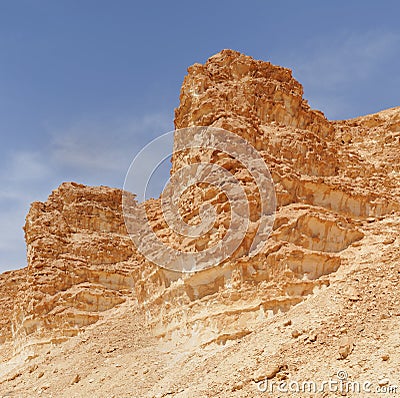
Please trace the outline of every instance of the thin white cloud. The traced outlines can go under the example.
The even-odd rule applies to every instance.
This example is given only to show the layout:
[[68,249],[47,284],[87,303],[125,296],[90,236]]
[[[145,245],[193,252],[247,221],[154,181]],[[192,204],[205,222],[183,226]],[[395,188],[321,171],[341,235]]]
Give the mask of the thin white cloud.
[[330,118],[356,116],[362,106],[354,101],[352,94],[366,85],[377,88],[374,83],[385,71],[390,70],[394,75],[393,61],[400,58],[400,34],[396,32],[379,32],[372,30],[359,35],[342,33],[334,37],[329,37],[322,35],[314,38],[295,51],[282,56],[281,61],[293,69],[294,77],[301,82],[305,90],[305,97],[310,100],[310,105],[327,113]]
[[373,71],[377,69],[387,57],[399,52],[400,36],[399,34],[389,32],[383,33],[370,32],[359,36],[348,36],[344,35],[331,40],[315,39],[310,45],[311,49],[306,58],[296,53],[296,70],[303,75],[306,80],[308,85],[318,86],[320,88],[337,89],[338,85],[342,85],[355,80],[367,79]]
[[16,207],[11,209],[6,207],[0,207],[0,272],[3,272],[12,269],[24,267],[26,264],[26,250],[24,240],[24,233],[22,228],[24,223],[24,219],[27,209],[27,208],[20,203]]
[[43,155],[39,152],[33,150],[32,152],[24,150],[25,151],[17,151],[10,154],[2,169],[0,177],[3,181],[19,182],[24,181],[30,181],[44,178],[48,175],[50,170]]
[[62,131],[56,130],[52,132],[51,157],[53,162],[62,167],[82,170],[82,172],[99,173],[106,171],[111,172],[125,172],[135,154],[151,139],[168,131],[172,127],[171,119],[164,114],[157,113],[130,120],[111,122],[105,124],[100,122],[82,122]]
[[2,187],[0,194],[0,272],[8,270],[22,267],[26,265],[26,254],[23,227],[28,210],[31,202],[35,200],[42,200],[51,192],[43,193],[43,187],[52,174],[51,165],[41,152],[22,150],[9,153],[2,161],[0,172],[0,183]]
[[[22,151],[16,151],[9,153],[6,157],[2,159],[2,163],[0,169],[0,183],[2,187],[0,194],[0,201],[6,201],[7,204],[14,203],[24,203],[28,201],[43,199],[40,193],[43,183],[49,180],[53,174],[52,166],[44,154],[37,151],[30,151],[24,150]],[[0,203],[0,206],[5,205]]]

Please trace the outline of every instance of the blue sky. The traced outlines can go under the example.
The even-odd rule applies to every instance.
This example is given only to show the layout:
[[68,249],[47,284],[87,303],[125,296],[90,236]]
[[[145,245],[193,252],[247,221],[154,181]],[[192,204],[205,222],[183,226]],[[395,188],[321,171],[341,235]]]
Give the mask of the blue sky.
[[400,105],[400,26],[399,21],[400,5],[399,1],[296,1],[274,2],[266,0],[195,1],[9,0],[0,0],[0,230],[0,272],[26,265],[22,226],[31,201],[45,200],[51,191],[64,181],[75,181],[91,185],[122,186],[127,169],[135,154],[151,139],[173,129],[173,110],[178,104],[180,87],[188,66],[196,62],[204,62],[208,57],[224,48],[231,48],[260,59],[291,68],[294,75],[305,87],[305,96],[313,107],[321,110],[331,119],[349,118]]

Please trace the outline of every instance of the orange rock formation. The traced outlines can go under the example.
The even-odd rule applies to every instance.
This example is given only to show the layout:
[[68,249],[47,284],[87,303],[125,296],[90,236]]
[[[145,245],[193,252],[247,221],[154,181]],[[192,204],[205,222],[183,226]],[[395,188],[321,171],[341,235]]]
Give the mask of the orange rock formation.
[[[138,252],[127,234],[122,213],[121,190],[104,187],[88,187],[74,183],[64,183],[51,194],[45,203],[34,202],[26,218],[25,231],[27,246],[28,268],[0,275],[1,308],[0,323],[0,349],[6,362],[30,348],[67,341],[97,327],[129,305],[152,336],[165,347],[190,347],[198,354],[207,348],[248,341],[264,327],[280,321],[282,314],[291,314],[303,301],[312,312],[313,300],[325,300],[332,288],[336,290],[339,270],[354,269],[365,244],[369,245],[378,234],[373,225],[387,222],[383,234],[389,247],[396,246],[396,217],[400,217],[400,162],[398,149],[400,141],[400,108],[346,121],[329,122],[320,111],[312,110],[304,99],[302,86],[293,78],[290,70],[260,61],[231,50],[224,50],[209,59],[204,65],[196,64],[189,68],[181,89],[180,105],[175,112],[175,128],[198,126],[220,127],[242,136],[256,148],[266,161],[275,184],[277,207],[273,232],[260,253],[253,257],[246,255],[246,241],[233,256],[219,266],[194,274],[183,274],[167,270],[150,263]],[[198,206],[205,201],[211,203],[217,211],[221,228],[214,229],[202,241],[180,239],[169,231],[161,213],[159,200],[148,200],[147,207],[153,227],[166,243],[190,251],[200,250],[221,238],[226,231],[226,218],[229,213],[226,197],[203,187],[196,187],[184,193],[181,203],[183,218],[190,223],[198,223]],[[172,172],[199,159],[218,163],[235,174],[245,185],[247,176],[244,170],[224,157],[198,151],[187,151],[172,158]],[[250,375],[240,383],[223,389],[221,380],[208,396],[256,396],[257,392],[250,384]],[[157,387],[136,387],[137,396],[157,396]],[[4,385],[11,383],[10,372],[28,365],[20,364],[4,371]],[[187,394],[173,396],[196,396],[191,394],[205,394],[200,383]],[[257,209],[257,196],[248,185],[249,202]],[[322,306],[316,306],[321,322],[325,319]],[[372,253],[368,248],[363,261],[372,261]],[[275,375],[286,371],[285,366],[277,367]],[[50,382],[47,391],[60,391]],[[285,342],[280,338],[274,337],[277,347]],[[356,303],[360,298],[354,291],[351,300]],[[341,286],[347,289],[344,278]]]

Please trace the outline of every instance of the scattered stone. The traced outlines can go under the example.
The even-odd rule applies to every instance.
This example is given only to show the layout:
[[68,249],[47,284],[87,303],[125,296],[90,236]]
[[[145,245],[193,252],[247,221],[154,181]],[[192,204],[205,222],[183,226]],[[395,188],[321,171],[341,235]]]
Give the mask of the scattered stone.
[[358,325],[355,329],[355,333],[359,334],[360,333],[363,331],[364,331],[365,327],[362,325]]
[[359,301],[361,297],[360,292],[353,286],[347,286],[344,292],[344,295],[351,301]]
[[276,375],[279,371],[280,370],[280,366],[278,365],[272,365],[271,367],[266,369],[265,375],[267,379],[271,379],[276,376]]
[[348,357],[348,356],[352,351],[354,346],[353,339],[349,337],[343,337],[340,342],[339,349],[339,351],[340,359],[344,359]]
[[301,332],[296,329],[292,330],[291,334],[293,338],[298,338],[301,334]]
[[381,357],[383,361],[388,361],[390,357],[389,356],[388,354],[383,354]]
[[79,382],[81,379],[80,375],[78,374],[77,373],[73,379],[71,384],[74,384],[79,383]]
[[33,373],[34,371],[38,369],[38,365],[36,364],[35,364],[31,366],[28,371],[29,373]]
[[316,332],[312,332],[309,336],[309,340],[310,342],[314,342],[316,341],[318,336]]
[[378,381],[378,385],[381,387],[388,385],[390,382],[391,381],[387,378],[382,378],[384,379],[381,379]]
[[261,371],[259,371],[254,375],[253,380],[256,382],[261,381],[267,379],[271,379],[275,377],[279,371],[280,371],[281,367],[280,365],[271,365],[265,369]]
[[276,376],[279,381],[286,380],[288,379],[288,374],[285,372],[278,372]]
[[37,378],[39,379],[43,377],[44,376],[44,372],[42,371],[38,374]]
[[395,242],[396,238],[392,237],[393,238],[386,238],[382,243],[386,245],[391,244]]
[[292,321],[289,319],[290,320],[286,320],[283,324],[284,327],[292,325]]
[[240,381],[234,385],[232,389],[232,391],[234,391],[241,390],[244,386],[244,385],[243,381]]

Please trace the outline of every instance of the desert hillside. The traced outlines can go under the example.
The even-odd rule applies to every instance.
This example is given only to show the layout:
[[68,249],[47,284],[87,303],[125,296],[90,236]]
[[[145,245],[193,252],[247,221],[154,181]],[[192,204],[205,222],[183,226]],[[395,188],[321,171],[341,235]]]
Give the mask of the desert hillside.
[[[260,197],[244,165],[224,155],[195,149],[173,154],[172,173],[200,161],[219,165],[237,178],[249,198],[250,226],[239,248],[218,266],[194,273],[184,273],[155,265],[136,249],[127,231],[122,207],[123,191],[106,187],[89,187],[73,182],[64,183],[51,193],[47,201],[33,203],[25,221],[28,267],[0,275],[0,396],[9,397],[283,397],[336,396],[365,397],[380,391],[379,396],[393,396],[400,392],[400,336],[400,295],[398,288],[400,273],[399,233],[400,229],[400,107],[349,120],[329,121],[321,111],[311,109],[303,95],[303,89],[290,70],[225,49],[205,62],[189,67],[181,89],[179,106],[175,111],[175,129],[205,126],[228,130],[247,140],[258,152],[268,166],[274,184],[276,207],[272,231],[259,253],[248,255],[259,221]],[[179,202],[181,216],[189,225],[197,225],[200,221],[199,208],[203,202],[212,205],[217,216],[216,223],[201,239],[183,237],[170,231],[163,216],[160,198],[145,203],[151,226],[162,243],[193,254],[210,248],[228,233],[231,208],[227,196],[212,187],[198,185],[184,191]],[[326,386],[319,392],[283,390],[293,382],[336,383],[336,389]]]

